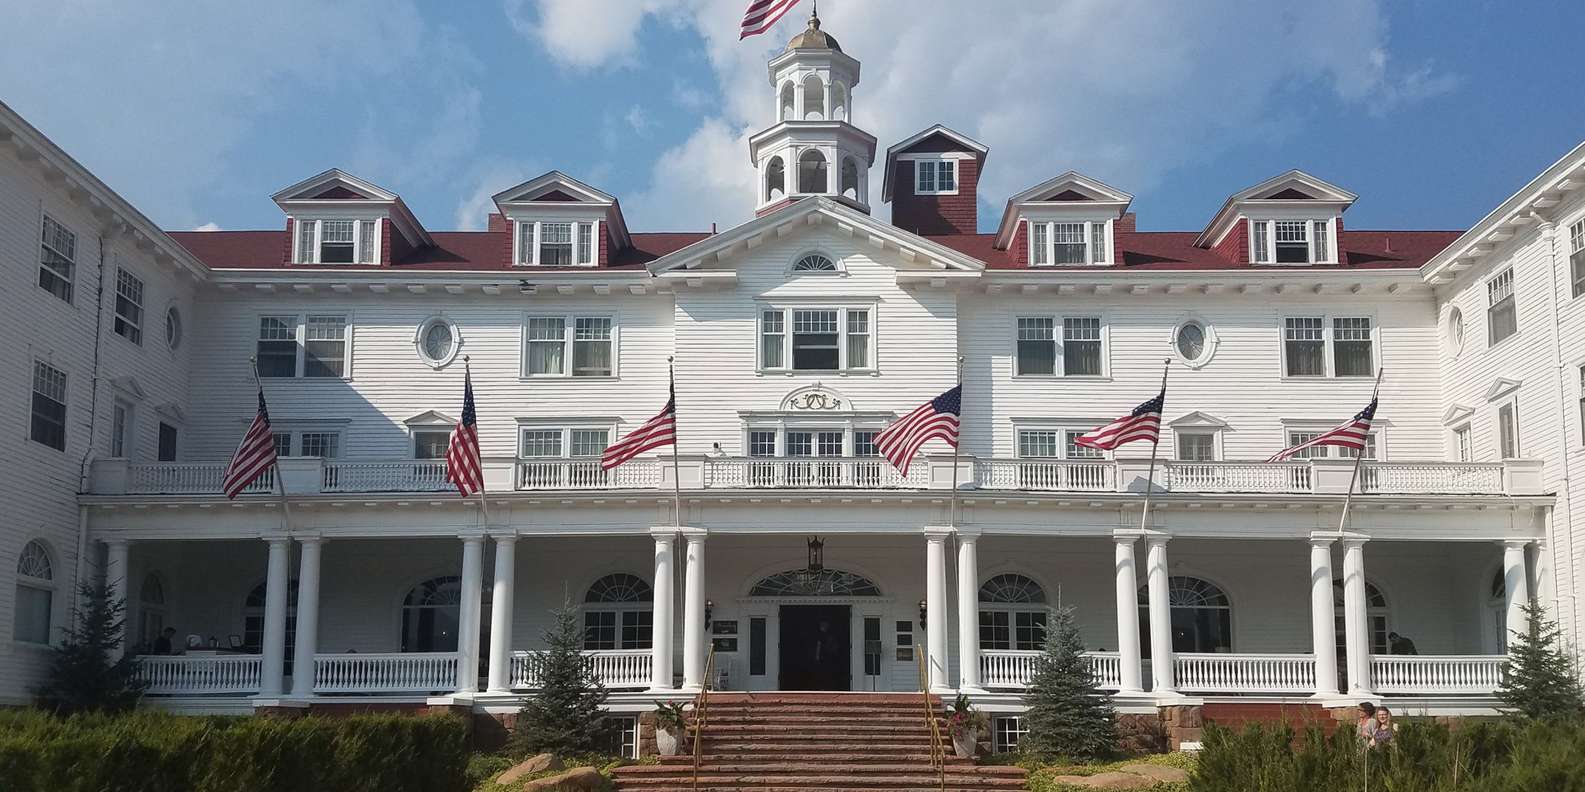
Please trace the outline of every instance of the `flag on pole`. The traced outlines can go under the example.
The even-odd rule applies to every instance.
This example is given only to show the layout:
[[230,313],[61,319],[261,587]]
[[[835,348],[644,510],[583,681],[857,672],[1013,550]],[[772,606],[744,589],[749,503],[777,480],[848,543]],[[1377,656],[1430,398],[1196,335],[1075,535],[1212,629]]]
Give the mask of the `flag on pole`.
[[1074,441],[1079,445],[1101,450],[1113,450],[1124,444],[1144,440],[1154,443],[1159,442],[1161,413],[1164,407],[1165,391],[1165,386],[1158,395],[1140,404],[1128,414],[1108,424],[1081,435]]
[[1378,404],[1378,399],[1373,397],[1372,401],[1362,410],[1346,422],[1305,442],[1285,449],[1272,456],[1266,461],[1273,462],[1288,460],[1303,450],[1321,446],[1334,446],[1351,449],[1359,453],[1363,453]]
[[799,0],[751,0],[740,25],[740,41],[744,38],[762,33],[770,28],[796,4]]
[[877,451],[906,476],[911,462],[922,444],[933,438],[938,438],[956,448],[959,434],[962,388],[958,385],[920,406],[902,418],[890,424],[875,436],[873,441]]
[[258,391],[258,405],[256,415],[231,461],[224,473],[222,490],[228,499],[233,499],[260,476],[275,466],[277,459],[269,417],[262,388]]
[[676,443],[675,386],[673,381],[669,400],[660,412],[638,428],[605,449],[601,459],[602,470],[610,470],[649,450]]
[[478,440],[476,407],[471,384],[471,370],[465,367],[465,379],[462,414],[450,437],[446,457],[447,464],[446,479],[456,486],[461,496],[467,497],[474,493],[483,491],[481,451]]

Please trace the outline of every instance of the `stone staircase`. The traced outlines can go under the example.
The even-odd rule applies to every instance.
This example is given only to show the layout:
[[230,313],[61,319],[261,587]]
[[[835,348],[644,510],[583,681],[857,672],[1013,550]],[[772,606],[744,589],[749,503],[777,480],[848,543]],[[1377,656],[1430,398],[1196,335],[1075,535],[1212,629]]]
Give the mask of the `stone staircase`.
[[[924,718],[922,694],[802,693],[713,693],[710,697],[702,741],[699,792],[794,792],[798,790],[845,791],[990,792],[1025,788],[1025,772],[1017,767],[981,766],[953,756],[950,740],[943,734],[945,758],[944,773],[931,767],[931,732]],[[659,764],[625,766],[614,771],[618,792],[692,792],[693,762],[691,740],[681,756],[662,758]],[[942,702],[932,697],[933,708],[939,713]]]

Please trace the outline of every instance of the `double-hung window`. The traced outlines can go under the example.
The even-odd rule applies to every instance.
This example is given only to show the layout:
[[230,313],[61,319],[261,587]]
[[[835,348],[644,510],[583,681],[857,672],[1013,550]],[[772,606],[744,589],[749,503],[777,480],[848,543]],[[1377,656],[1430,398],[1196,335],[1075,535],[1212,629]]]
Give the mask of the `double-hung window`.
[[1176,461],[1187,462],[1211,462],[1216,460],[1216,435],[1212,432],[1200,431],[1196,432],[1174,432],[1176,446],[1175,455]]
[[921,159],[915,162],[916,182],[915,195],[953,194],[957,194],[956,167],[957,161],[949,159]]
[[117,276],[113,331],[135,344],[141,344],[143,316],[143,300],[144,286],[143,281],[124,269],[117,269]]
[[307,264],[374,264],[378,259],[380,219],[297,219],[293,220],[296,225],[295,262]]
[[290,314],[260,316],[256,348],[256,361],[260,377],[338,379],[347,377],[351,329],[348,316],[337,314]]
[[611,316],[573,316],[530,316],[526,324],[524,374],[530,377],[611,377],[616,373],[616,324]]
[[1513,269],[1509,267],[1487,282],[1488,292],[1488,345],[1494,345],[1514,335],[1518,331]]
[[[1288,440],[1287,447],[1292,447],[1310,441],[1322,434],[1324,430],[1288,430],[1287,435]],[[1291,458],[1299,460],[1330,457],[1333,446],[1320,445],[1305,449],[1295,453]],[[1365,460],[1378,460],[1378,437],[1376,431],[1367,434],[1364,455]],[[1337,447],[1337,456],[1351,459],[1359,455],[1352,449]]]
[[288,428],[279,428],[271,434],[277,457],[315,457],[334,459],[340,457],[340,432],[329,430],[296,430]]
[[40,265],[38,285],[68,303],[73,302],[76,234],[47,215],[43,217]]
[[1375,371],[1372,344],[1372,324],[1370,318],[1358,317],[1341,317],[1332,319],[1334,376],[1373,376]]
[[1572,224],[1570,228],[1570,262],[1572,289],[1572,296],[1577,298],[1585,294],[1585,219]]
[[1283,327],[1284,376],[1293,377],[1367,377],[1375,374],[1374,335],[1373,321],[1368,317],[1310,317],[1285,317]]
[[1105,456],[1098,450],[1076,443],[1086,430],[1078,429],[1030,427],[1018,429],[1015,436],[1017,456],[1030,462],[1018,465],[1016,486],[1021,489],[1042,490],[1097,490],[1106,488],[1106,469],[1099,465],[1082,465],[1050,464],[1054,460],[1081,461],[1101,460]]
[[522,221],[515,222],[517,227],[514,260],[518,266],[547,266],[556,267],[579,266],[593,266],[596,262],[595,232],[597,223],[590,221]]
[[612,430],[606,426],[573,425],[569,426],[526,426],[521,428],[519,449],[521,486],[532,489],[567,488],[597,486],[606,482],[606,475],[600,466],[600,457],[611,440]]
[[1335,263],[1337,259],[1332,230],[1333,220],[1297,219],[1293,220],[1253,220],[1249,223],[1250,260],[1254,263],[1298,264]]
[[30,439],[63,452],[66,445],[66,408],[67,378],[65,372],[41,361],[34,361],[32,384],[31,419]]
[[1094,316],[1020,316],[1015,319],[1016,326],[1014,363],[1016,376],[1104,376],[1106,371],[1104,334],[1102,318]]
[[1053,265],[1066,266],[1101,265],[1111,263],[1110,248],[1110,220],[1076,221],[1030,222],[1029,240],[1030,250],[1030,263],[1035,266]]
[[112,405],[112,414],[110,448],[110,457],[115,458],[126,458],[132,444],[133,404],[117,399]]
[[1509,401],[1498,408],[1497,416],[1499,453],[1501,459],[1517,459],[1520,453],[1517,420],[1517,409],[1515,401]]
[[1454,428],[1453,433],[1455,456],[1455,462],[1474,462],[1474,457],[1471,426],[1465,424]]
[[158,425],[158,432],[157,459],[161,462],[173,462],[177,460],[178,452],[179,431],[177,427],[161,421]]
[[762,308],[759,317],[759,369],[769,371],[867,371],[875,369],[874,326],[874,311],[867,307],[812,307],[808,308]]

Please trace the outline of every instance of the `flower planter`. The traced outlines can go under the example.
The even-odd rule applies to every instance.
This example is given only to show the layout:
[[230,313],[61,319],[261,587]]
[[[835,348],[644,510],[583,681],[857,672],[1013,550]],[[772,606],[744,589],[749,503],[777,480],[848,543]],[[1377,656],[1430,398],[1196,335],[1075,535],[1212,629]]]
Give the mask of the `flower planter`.
[[679,755],[682,742],[682,732],[662,729],[656,729],[656,736],[657,749],[660,756],[667,757]]
[[972,758],[976,755],[977,745],[977,736],[969,732],[951,734],[951,740],[955,754],[959,758],[967,759]]

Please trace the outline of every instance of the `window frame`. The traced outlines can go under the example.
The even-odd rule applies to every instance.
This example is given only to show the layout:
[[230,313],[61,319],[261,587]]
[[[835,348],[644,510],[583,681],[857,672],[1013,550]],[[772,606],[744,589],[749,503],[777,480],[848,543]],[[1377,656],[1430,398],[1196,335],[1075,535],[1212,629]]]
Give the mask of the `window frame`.
[[131,400],[115,397],[112,401],[112,413],[110,425],[109,457],[120,459],[130,459],[130,451],[135,447],[136,406]]
[[[35,281],[36,285],[70,305],[75,305],[75,278],[78,268],[76,259],[77,251],[78,234],[46,212],[41,214],[39,258],[39,273]],[[66,235],[65,239],[71,242],[71,251],[70,256],[57,249],[56,240],[50,235],[51,227]],[[46,253],[51,253],[65,260],[67,266],[64,272],[50,263]],[[59,280],[63,285],[64,295],[44,282],[45,276]]]
[[[63,369],[57,368],[47,361],[33,357],[33,368],[29,381],[29,440],[64,453],[69,442],[70,390],[70,375]],[[60,418],[58,422],[52,417],[41,416],[38,410],[38,398],[42,398],[59,405]],[[59,445],[39,436],[39,420],[59,427]],[[41,373],[52,379],[58,379],[59,389],[59,396],[54,395],[53,391],[45,393],[39,390],[39,378]],[[40,367],[48,370],[41,372]]]
[[[433,369],[443,369],[455,360],[460,351],[462,340],[459,329],[455,321],[445,315],[435,315],[427,318],[418,324],[413,340],[416,354],[423,363]],[[425,347],[426,336],[436,325],[446,325],[451,335],[451,345],[448,353],[438,358],[430,356]]]
[[[787,269],[787,274],[792,277],[812,276],[816,277],[837,275],[844,277],[847,273],[842,259],[822,249],[813,248],[801,250],[790,259]],[[832,264],[832,269],[799,269],[799,265],[806,260],[817,257],[825,259]]]
[[[512,247],[513,267],[543,267],[553,269],[563,269],[583,267],[596,267],[599,263],[600,220],[582,219],[570,217],[564,219],[552,218],[513,221]],[[544,225],[570,225],[570,264],[543,264]],[[581,247],[582,231],[588,226],[589,249],[587,261],[583,260]],[[525,230],[531,228],[532,245],[526,245]]]
[[[176,423],[170,421],[162,420],[157,422],[156,441],[156,457],[159,462],[174,462],[179,460],[181,456],[181,442],[182,428]],[[165,454],[165,441],[167,428],[169,430],[171,442],[169,455]]]
[[[1071,441],[1077,436],[1092,431],[1094,427],[1105,423],[1106,419],[1098,419],[1093,422],[1063,419],[1065,420],[1016,423],[1012,426],[1012,456],[1018,460],[1048,461],[1099,462],[1111,459],[1112,452],[1075,446]],[[1053,433],[1055,456],[1026,456],[1023,452],[1023,435],[1027,433]]]
[[[854,374],[878,375],[880,370],[878,358],[878,302],[842,302],[827,303],[809,302],[772,303],[755,302],[754,337],[756,374],[779,374],[788,376],[809,375],[829,375],[846,376]],[[807,369],[794,367],[794,314],[798,311],[836,311],[838,366],[833,369]],[[867,365],[862,367],[851,366],[849,361],[850,311],[867,311]],[[765,316],[771,313],[781,313],[781,366],[773,367],[767,365],[765,351],[766,335],[779,335],[765,333]]]
[[[19,634],[21,623],[20,596],[16,597],[12,637],[12,641],[23,646],[47,648],[51,647],[55,625],[58,587],[55,573],[60,564],[50,545],[41,538],[33,538],[24,542],[18,557],[14,586],[18,595],[22,588],[43,592],[47,598],[44,625],[44,641],[39,641]],[[48,567],[49,578],[22,574],[21,563],[24,557],[33,546],[42,554]]]
[[[1284,421],[1282,425],[1284,448],[1290,448],[1334,428],[1336,424],[1306,420],[1302,421]],[[1365,460],[1372,462],[1388,462],[1386,434],[1387,427],[1378,422],[1373,424],[1367,436],[1367,444],[1365,450]],[[1323,445],[1306,449],[1294,455],[1293,460],[1302,462],[1317,458],[1330,459],[1355,459],[1345,448]],[[1301,439],[1295,435],[1308,435]]]
[[[914,161],[914,194],[924,196],[959,195],[959,170],[956,158],[946,157],[916,157]],[[948,172],[952,185],[951,189],[941,189],[940,184],[943,171]],[[931,164],[931,187],[925,188],[924,173],[926,163]]]
[[[409,447],[411,451],[413,460],[422,462],[445,461],[454,427],[441,424],[424,424],[409,427]],[[420,441],[420,435],[439,435],[442,439],[440,446],[440,452],[437,456],[425,457],[419,455]]]
[[[527,312],[523,316],[520,334],[521,342],[519,378],[525,380],[562,380],[595,381],[620,379],[620,315],[616,312],[586,312]],[[580,342],[577,338],[577,324],[579,320],[603,320],[610,323],[609,337],[606,341],[610,347],[610,372],[603,374],[575,374],[575,347],[577,343],[593,343],[588,340]],[[535,340],[530,339],[530,324],[537,319],[554,319],[562,321],[561,358],[560,372],[535,373],[530,371],[530,344],[535,343],[551,343],[549,339]]]
[[[382,260],[383,223],[388,222],[385,217],[331,216],[302,217],[292,216],[294,224],[291,243],[293,247],[293,263],[339,267],[378,266]],[[352,260],[347,262],[323,262],[324,226],[326,222],[352,222]],[[365,244],[364,223],[373,224]],[[304,238],[303,231],[308,225],[312,226],[311,238]]]
[[[1026,220],[1026,241],[1030,252],[1028,258],[1030,267],[1077,267],[1110,266],[1115,263],[1115,219],[1109,217],[1103,220],[1083,219]],[[1058,263],[1056,256],[1056,225],[1079,225],[1085,250],[1083,263]],[[1107,249],[1096,254],[1097,240],[1103,240]],[[1036,238],[1043,235],[1043,240]]]
[[[1198,316],[1186,316],[1174,326],[1169,341],[1173,355],[1182,364],[1192,369],[1198,369],[1207,365],[1212,359],[1219,344],[1219,338],[1213,325],[1208,321]],[[1192,359],[1183,354],[1180,344],[1180,339],[1184,330],[1191,325],[1198,326],[1202,334],[1200,355]]]
[[1571,297],[1577,299],[1585,295],[1585,219],[1580,219],[1571,224],[1569,228],[1569,253],[1571,288]]
[[[1019,312],[1012,315],[1011,364],[1014,378],[1047,380],[1054,379],[1105,381],[1111,378],[1110,353],[1110,329],[1109,314],[1102,312],[1081,312],[1066,314]],[[1099,325],[1099,372],[1095,374],[1067,374],[1066,331],[1068,320],[1096,320]],[[1052,373],[1025,373],[1022,369],[1019,356],[1020,344],[1025,340],[1020,338],[1020,323],[1025,320],[1040,321],[1050,321],[1052,326],[1053,364]],[[1028,339],[1031,343],[1044,341],[1044,339]]]
[[[606,433],[606,447],[618,440],[617,427],[613,421],[595,419],[589,420],[572,419],[564,422],[544,423],[518,421],[515,449],[516,457],[519,461],[565,461],[598,460],[602,453],[579,455],[572,455],[573,432],[581,431],[598,431]],[[560,434],[558,455],[527,455],[524,451],[524,434],[531,431],[536,432],[556,432]]]
[[329,435],[334,437],[334,444],[337,456],[321,458],[336,459],[344,458],[339,452],[345,449],[345,427],[340,425],[328,425],[311,422],[303,424],[296,424],[289,422],[279,422],[272,425],[272,438],[285,438],[285,449],[277,448],[278,457],[287,458],[300,458],[308,456],[302,452],[304,435]]
[[[1523,455],[1517,405],[1517,398],[1508,398],[1497,404],[1494,415],[1495,429],[1494,435],[1498,460],[1520,459]],[[1513,453],[1509,454],[1510,445]]]
[[1466,421],[1450,428],[1451,455],[1454,462],[1465,463],[1474,462],[1476,457],[1472,424]]
[[[118,266],[116,272],[115,291],[112,300],[112,332],[137,346],[142,346],[144,319],[147,313],[144,307],[145,281],[123,266]],[[127,303],[124,313],[123,302]]]
[[[1313,313],[1288,313],[1279,315],[1278,328],[1279,357],[1281,378],[1285,380],[1308,381],[1327,379],[1354,381],[1374,378],[1382,363],[1380,325],[1374,312],[1346,313],[1317,312]],[[1369,374],[1337,375],[1336,324],[1338,320],[1364,320],[1370,322],[1370,343],[1372,370]],[[1288,342],[1288,323],[1295,319],[1312,320],[1317,319],[1321,321],[1322,364],[1323,372],[1319,374],[1290,374]]]
[[[266,339],[261,338],[262,322],[271,318],[280,319],[291,318],[295,323],[294,336],[292,340],[295,344],[295,359],[294,374],[287,376],[260,373],[260,377],[280,381],[288,380],[310,382],[320,381],[339,382],[351,381],[353,368],[353,341],[355,333],[354,314],[350,312],[324,311],[320,312],[283,310],[279,312],[261,312],[254,315],[254,354],[258,355],[258,344]],[[307,344],[308,319],[334,317],[342,320],[342,372],[340,376],[307,376],[308,363]],[[268,339],[277,343],[285,339]]]
[[[1517,298],[1517,285],[1514,269],[1511,265],[1493,275],[1485,281],[1487,294],[1486,317],[1488,348],[1494,348],[1511,338],[1518,337],[1521,329],[1519,320]],[[1512,316],[1513,330],[1499,338],[1496,334],[1496,326],[1494,315],[1502,303],[1507,303]],[[1500,290],[1499,282],[1506,282],[1507,295],[1500,299],[1494,299],[1496,292]]]
[[[1222,461],[1222,449],[1221,432],[1219,428],[1187,428],[1181,429],[1173,428],[1172,461],[1191,464],[1202,464],[1218,462]],[[1210,454],[1210,459],[1186,459],[1183,454],[1184,450],[1182,441],[1189,438],[1203,439],[1209,442]]]
[[[1249,263],[1262,265],[1287,267],[1320,265],[1340,263],[1337,239],[1337,216],[1321,218],[1313,216],[1296,216],[1247,218],[1246,240],[1249,250]],[[1303,223],[1307,256],[1304,262],[1282,262],[1277,260],[1277,223]],[[1324,228],[1325,238],[1321,239],[1317,232],[1318,228]],[[1317,251],[1319,246],[1324,256],[1318,256]]]

